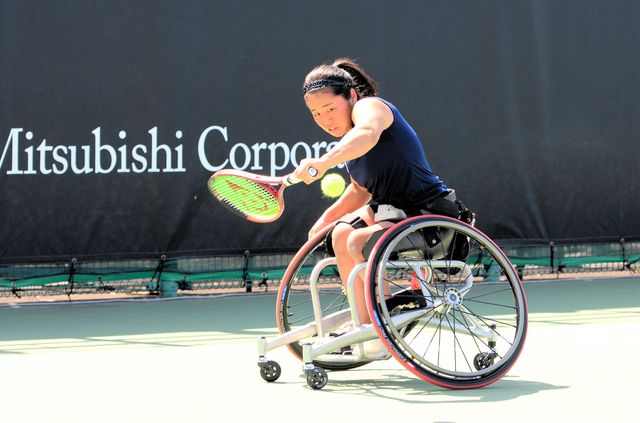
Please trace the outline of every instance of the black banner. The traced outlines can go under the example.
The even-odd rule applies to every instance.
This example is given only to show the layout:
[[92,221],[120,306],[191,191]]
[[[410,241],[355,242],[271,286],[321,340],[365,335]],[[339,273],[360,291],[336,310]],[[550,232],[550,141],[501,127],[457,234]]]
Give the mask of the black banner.
[[433,169],[478,216],[477,227],[501,243],[591,242],[640,238],[640,225],[634,214],[640,207],[639,85],[640,6],[634,2],[551,1],[493,2],[461,1],[440,3],[375,1],[325,2],[321,6],[298,2],[161,1],[150,3],[124,2],[0,1],[0,263],[143,258],[165,254],[170,257],[295,251],[330,201],[321,196],[319,185],[289,187],[286,193],[286,209],[279,221],[265,225],[246,222],[223,209],[207,191],[206,181],[216,169],[234,168],[267,175],[286,175],[305,157],[322,155],[335,141],[315,125],[302,99],[301,86],[305,75],[317,64],[342,56],[354,57],[380,85],[380,95],[395,104],[419,135]]

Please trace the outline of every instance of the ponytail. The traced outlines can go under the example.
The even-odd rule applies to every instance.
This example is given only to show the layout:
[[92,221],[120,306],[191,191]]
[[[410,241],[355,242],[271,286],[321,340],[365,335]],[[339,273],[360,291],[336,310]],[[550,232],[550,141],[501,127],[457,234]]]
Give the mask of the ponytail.
[[335,95],[341,95],[348,99],[351,97],[351,88],[355,89],[359,99],[377,95],[378,89],[377,85],[373,79],[366,74],[362,68],[353,61],[347,58],[340,58],[329,64],[325,64],[317,67],[310,72],[305,79],[303,87],[303,93],[305,94],[311,91],[327,88],[331,89]]
[[357,92],[359,98],[368,97],[377,95],[378,87],[375,81],[365,73],[363,69],[353,61],[346,58],[336,59],[333,65],[346,71],[353,78],[353,85]]

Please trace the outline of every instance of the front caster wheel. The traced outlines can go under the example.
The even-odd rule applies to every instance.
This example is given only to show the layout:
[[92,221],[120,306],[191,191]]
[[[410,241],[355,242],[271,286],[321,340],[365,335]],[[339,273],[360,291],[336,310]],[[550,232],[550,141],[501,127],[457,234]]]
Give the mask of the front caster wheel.
[[321,368],[314,368],[313,370],[309,370],[306,372],[307,378],[307,382],[310,387],[314,389],[319,389],[323,388],[326,384],[328,380],[327,374],[325,370]]
[[273,361],[268,361],[265,363],[259,363],[260,369],[260,374],[263,379],[268,382],[272,382],[277,380],[281,374],[281,367],[277,362]]

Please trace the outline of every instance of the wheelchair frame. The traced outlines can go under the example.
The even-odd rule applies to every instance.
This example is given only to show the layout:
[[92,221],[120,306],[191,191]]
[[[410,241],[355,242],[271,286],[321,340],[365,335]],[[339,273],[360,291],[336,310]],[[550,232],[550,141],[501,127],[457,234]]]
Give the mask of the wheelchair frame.
[[[336,259],[332,257],[323,258],[315,264],[309,276],[309,290],[313,312],[312,320],[301,326],[287,330],[281,322],[289,316],[283,305],[289,298],[293,279],[301,266],[299,255],[310,245],[320,244],[329,227],[307,242],[292,261],[282,281],[277,308],[280,318],[280,335],[268,340],[264,336],[258,339],[258,364],[262,378],[270,382],[277,380],[281,373],[280,366],[266,357],[269,351],[286,345],[299,357],[299,349],[291,349],[295,345],[302,346],[303,371],[306,375],[308,386],[320,390],[328,381],[326,370],[345,370],[375,361],[364,356],[363,342],[380,338],[393,356],[407,369],[421,378],[435,384],[454,389],[474,388],[484,386],[499,379],[513,366],[523,348],[527,327],[527,307],[523,289],[515,271],[504,254],[489,238],[473,227],[451,218],[429,215],[407,219],[395,225],[378,240],[368,261],[356,266],[348,277],[346,288],[346,298],[349,308],[323,315],[318,281],[324,270],[335,265]],[[451,333],[455,339],[453,349],[459,348],[464,353],[460,336],[465,336],[475,342],[473,365],[467,365],[468,369],[458,369],[458,364],[441,364],[441,351],[437,351],[437,360],[418,357],[409,336],[425,338],[429,331],[442,335],[443,331]],[[401,244],[415,241],[417,232],[423,239],[425,230],[432,233],[465,237],[469,243],[478,244],[478,252],[488,252],[493,262],[489,263],[489,270],[495,263],[500,269],[499,273],[491,274],[484,264],[473,269],[470,265],[471,259],[463,260],[452,258],[451,245],[439,247],[441,257],[437,258],[432,246],[417,246],[415,250],[398,252]],[[506,286],[489,295],[504,297],[503,292],[512,292],[516,315],[504,320],[479,315],[465,306],[465,297],[475,286],[501,282],[500,277],[506,280]],[[360,325],[355,298],[355,279],[362,270],[366,270],[365,283],[368,311],[374,323]],[[382,281],[392,284],[391,272],[401,273],[403,283],[395,282],[396,298],[408,302],[389,311]],[[354,330],[335,338],[326,335],[352,319]],[[408,274],[419,280],[418,287],[409,291],[404,286]],[[357,345],[357,354],[349,355],[334,353],[345,347]],[[507,353],[500,353],[496,345],[506,339]],[[415,309],[403,310],[410,303]],[[499,303],[500,308],[512,305]],[[497,324],[508,328],[498,330]],[[484,275],[478,269],[485,269]]]

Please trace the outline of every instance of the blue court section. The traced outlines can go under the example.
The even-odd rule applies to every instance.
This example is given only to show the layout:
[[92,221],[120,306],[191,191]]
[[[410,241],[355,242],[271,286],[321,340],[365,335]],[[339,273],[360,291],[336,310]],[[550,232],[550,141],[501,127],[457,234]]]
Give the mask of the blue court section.
[[345,372],[329,372],[329,384],[319,392],[308,388],[299,363],[284,347],[268,354],[282,365],[282,376],[275,384],[262,381],[256,362],[256,336],[275,334],[275,294],[265,294],[148,301],[110,301],[43,305],[3,304],[0,309],[1,422],[193,422],[314,421],[341,420],[447,422],[605,422],[637,419],[640,333],[640,277],[610,279],[532,282],[525,285],[530,311],[530,332],[522,356],[507,376],[489,387],[467,391],[451,391],[431,385],[411,375],[392,359]]

